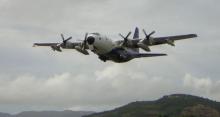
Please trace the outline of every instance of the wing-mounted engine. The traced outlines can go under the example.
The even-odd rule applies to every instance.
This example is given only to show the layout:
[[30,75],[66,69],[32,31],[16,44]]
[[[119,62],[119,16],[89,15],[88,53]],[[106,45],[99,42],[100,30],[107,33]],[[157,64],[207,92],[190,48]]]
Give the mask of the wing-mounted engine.
[[154,38],[151,36],[157,32],[153,31],[149,34],[148,35],[144,29],[143,30],[143,31],[145,35],[144,43],[148,45],[153,45],[154,43]]
[[125,41],[121,42],[120,46],[125,47],[137,48],[137,47],[141,48],[146,51],[148,52],[151,51],[149,47],[150,44],[151,46],[154,42],[153,38],[150,36],[152,35],[156,32],[154,31],[152,32],[148,35],[144,29],[143,31],[146,36],[145,38],[141,40],[137,43],[134,42],[134,40],[131,40],[128,38],[131,34],[131,32],[128,33],[126,37],[121,34],[119,34],[124,40]]
[[86,49],[87,45],[86,46],[86,41],[88,33],[87,32],[85,36],[85,40],[83,40],[83,41],[80,45],[76,44],[78,45],[75,45],[72,43],[68,41],[72,39],[72,37],[70,37],[66,39],[64,37],[62,33],[61,35],[62,41],[63,42],[56,45],[52,45],[51,47],[53,51],[63,52],[62,51],[61,47],[62,48],[67,49],[75,49],[79,52],[85,55],[89,55],[89,53]]
[[73,37],[68,37],[70,38],[65,39],[63,34],[61,34],[61,35],[63,42],[59,45],[63,48],[67,48],[69,47],[66,47],[70,45],[69,40],[73,39],[71,38]]
[[148,45],[146,45],[143,41],[145,40],[141,40],[141,41],[137,43],[137,46],[146,51],[149,52],[151,51]]
[[75,45],[75,49],[79,52],[85,55],[89,55],[89,53],[86,49],[87,47],[86,40],[87,42],[88,32],[87,34],[86,32],[85,37],[82,43],[80,44],[82,45],[76,46]]
[[166,40],[167,44],[172,45],[170,46],[175,46],[174,41],[175,40],[167,39]]
[[148,52],[150,52],[151,51],[149,47],[149,46],[154,44],[154,40],[153,37],[150,37],[156,32],[154,31],[153,31],[149,34],[148,35],[144,29],[143,28],[144,35],[145,33],[145,38],[138,42],[137,45],[139,47]]
[[[140,42],[146,45],[150,46],[154,44],[155,44],[154,38],[150,36],[153,36],[151,35],[155,34],[155,31],[153,31],[148,35],[144,29],[143,30],[143,31],[145,35],[146,36],[144,40],[143,40]],[[166,40],[165,38],[165,43],[169,44],[167,45],[175,46],[174,41],[174,40],[167,38]],[[140,43],[140,45],[141,45],[141,44]]]
[[63,42],[56,45],[52,45],[51,47],[53,51],[55,51],[62,52],[61,47],[63,48],[67,48],[68,45],[70,45],[68,41],[72,39],[72,37],[70,37],[66,39],[64,37],[62,33],[61,35],[62,41]]
[[129,32],[126,37],[121,34],[118,35],[120,36],[125,40],[119,45],[122,47],[128,47],[132,46],[132,43],[130,39],[129,40],[129,36],[130,36],[132,32]]
[[61,47],[57,45],[53,45],[55,46],[51,46],[51,49],[54,51],[62,52]]
[[89,55],[89,52],[87,50],[83,49],[81,49],[83,48],[79,46],[75,46],[75,49],[79,52],[85,55]]

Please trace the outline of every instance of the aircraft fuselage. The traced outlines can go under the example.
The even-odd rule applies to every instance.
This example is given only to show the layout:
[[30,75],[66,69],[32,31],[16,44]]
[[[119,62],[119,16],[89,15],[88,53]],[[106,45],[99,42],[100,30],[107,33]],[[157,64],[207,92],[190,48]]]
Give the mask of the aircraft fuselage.
[[133,51],[130,49],[118,46],[116,43],[106,36],[96,33],[92,33],[88,35],[87,42],[89,49],[100,57],[98,58],[100,59],[105,62],[105,61],[110,60],[120,63],[129,61],[133,59],[132,54]]

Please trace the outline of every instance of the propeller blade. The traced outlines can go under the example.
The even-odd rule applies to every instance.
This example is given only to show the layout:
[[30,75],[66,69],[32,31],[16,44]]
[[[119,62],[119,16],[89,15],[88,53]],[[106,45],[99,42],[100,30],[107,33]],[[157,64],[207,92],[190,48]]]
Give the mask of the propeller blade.
[[86,33],[85,36],[84,40],[86,40],[88,35],[88,33]]
[[72,39],[72,37],[70,37],[66,39],[65,42],[66,42]]
[[120,36],[124,39],[126,38],[121,34],[119,32],[119,36]]
[[70,37],[66,39],[65,39],[63,34],[61,34],[61,37],[63,42],[56,46],[58,46],[61,47],[59,46],[65,47],[67,42],[68,41],[72,39],[72,37]]
[[143,31],[146,37],[148,36],[148,35],[145,30],[144,28]]
[[65,40],[63,33],[62,35],[61,33],[61,37],[64,42]]
[[125,38],[120,32],[119,35],[120,36],[124,39],[128,39],[128,38],[131,34],[133,32],[129,32]]
[[153,31],[148,35],[145,30],[144,28],[143,31],[146,37],[146,39],[149,39],[152,35],[156,33],[157,32]]
[[133,32],[129,32],[125,38],[128,39],[128,38],[131,34]]
[[82,44],[82,49],[85,50],[87,37],[88,37],[88,33],[86,33],[85,36],[84,40]]
[[155,34],[155,31],[153,31],[148,35],[149,37],[154,34]]
[[127,44],[129,36],[130,36],[132,32],[129,32],[125,38],[122,34],[119,33],[119,37],[120,35],[124,40],[124,42],[120,45],[125,46]]
[[148,35],[145,30],[144,28],[143,31],[143,32],[145,35],[146,36],[143,42],[146,44],[148,44],[152,45],[153,41],[153,38],[150,37],[157,32],[153,31]]
[[70,37],[66,39],[65,39],[63,34],[61,34],[62,40],[63,40],[63,44],[66,45],[66,42],[72,39],[72,37]]

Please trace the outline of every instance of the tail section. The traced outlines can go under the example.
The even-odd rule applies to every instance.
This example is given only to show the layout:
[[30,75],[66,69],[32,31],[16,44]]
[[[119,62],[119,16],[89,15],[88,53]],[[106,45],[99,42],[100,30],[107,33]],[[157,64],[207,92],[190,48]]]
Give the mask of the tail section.
[[[139,39],[139,28],[137,27],[136,26],[134,34],[133,39]],[[139,53],[139,48],[134,48],[134,52],[135,51]]]
[[135,30],[134,34],[133,39],[139,39],[139,30],[137,26],[135,29]]

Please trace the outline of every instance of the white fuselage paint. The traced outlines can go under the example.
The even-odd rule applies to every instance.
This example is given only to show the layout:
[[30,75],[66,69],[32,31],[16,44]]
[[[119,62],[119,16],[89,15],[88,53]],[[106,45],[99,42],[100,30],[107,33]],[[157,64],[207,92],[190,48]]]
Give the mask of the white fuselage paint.
[[115,42],[111,40],[111,39],[104,35],[101,35],[97,33],[90,33],[87,38],[87,44],[90,50],[99,56],[99,59],[105,62],[108,60],[110,60],[119,63],[126,62],[132,60],[134,57],[134,53],[131,48],[122,47],[120,43],[119,42]]
[[91,45],[90,45],[87,43],[89,47],[89,49],[95,52],[95,53],[100,55],[105,54],[111,52],[116,46],[117,48],[117,44],[115,43],[110,39],[106,36],[98,34],[92,33],[87,36],[89,37],[94,37],[95,40],[93,44]]

